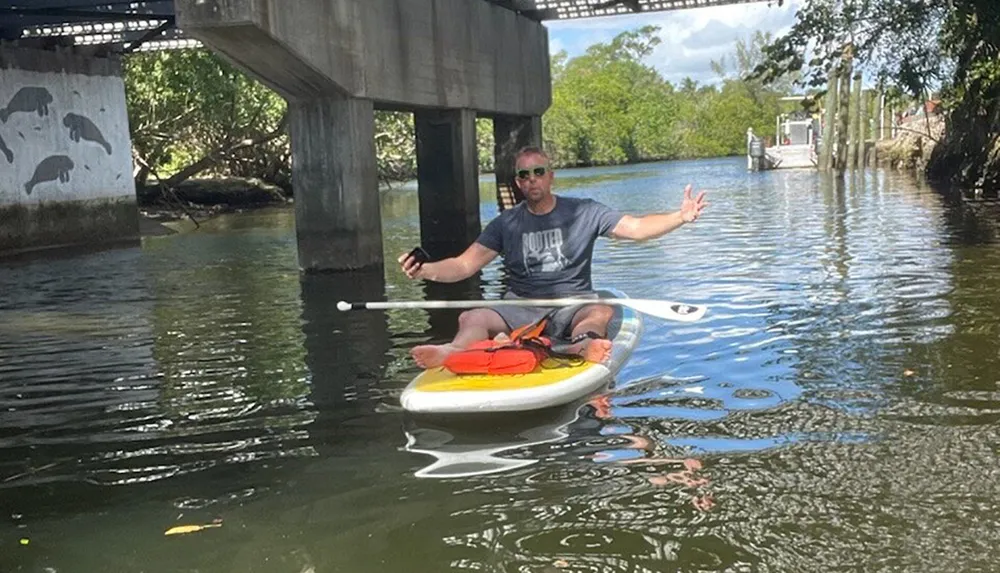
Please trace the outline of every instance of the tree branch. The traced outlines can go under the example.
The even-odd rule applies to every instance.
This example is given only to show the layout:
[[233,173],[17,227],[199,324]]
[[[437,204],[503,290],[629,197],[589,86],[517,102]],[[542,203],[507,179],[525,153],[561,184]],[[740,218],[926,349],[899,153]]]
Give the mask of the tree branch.
[[286,112],[282,117],[275,129],[269,133],[253,138],[248,138],[232,144],[228,142],[214,149],[197,161],[171,176],[164,183],[169,187],[175,187],[182,182],[210,167],[216,163],[223,157],[239,150],[263,144],[273,140],[283,135],[288,124],[288,113]]

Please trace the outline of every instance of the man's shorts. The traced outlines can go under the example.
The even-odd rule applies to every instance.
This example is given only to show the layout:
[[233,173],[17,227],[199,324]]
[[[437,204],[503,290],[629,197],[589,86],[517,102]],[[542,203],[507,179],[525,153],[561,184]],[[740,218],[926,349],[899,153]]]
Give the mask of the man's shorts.
[[[572,306],[552,307],[502,306],[492,307],[503,319],[511,330],[536,322],[554,309],[558,309],[550,319],[543,333],[547,336],[557,339],[569,339],[572,335],[571,328],[574,315],[586,305],[576,305]],[[570,295],[566,298],[598,298],[598,294]],[[503,297],[507,299],[523,298],[509,292]]]

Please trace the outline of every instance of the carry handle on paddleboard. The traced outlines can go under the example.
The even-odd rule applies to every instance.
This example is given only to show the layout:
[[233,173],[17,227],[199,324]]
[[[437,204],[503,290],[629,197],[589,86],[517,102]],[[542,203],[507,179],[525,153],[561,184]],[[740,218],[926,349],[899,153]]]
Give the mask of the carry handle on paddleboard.
[[500,306],[519,306],[542,307],[569,306],[594,304],[617,305],[629,308],[641,313],[663,319],[684,322],[693,322],[702,318],[707,311],[706,306],[658,300],[622,298],[562,298],[558,299],[512,299],[490,300],[443,301],[352,302],[341,301],[336,304],[339,311],[362,310],[425,309],[461,309],[488,308]]

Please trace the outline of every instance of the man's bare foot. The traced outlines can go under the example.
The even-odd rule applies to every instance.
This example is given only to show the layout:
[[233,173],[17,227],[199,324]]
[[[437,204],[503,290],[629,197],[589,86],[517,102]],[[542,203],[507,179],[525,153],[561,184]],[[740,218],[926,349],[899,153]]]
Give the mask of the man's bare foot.
[[572,354],[579,354],[587,361],[595,363],[603,363],[611,358],[612,341],[605,339],[588,339],[578,345],[574,345],[567,351]]
[[444,344],[442,345],[423,345],[414,347],[411,351],[411,355],[418,366],[425,369],[434,368],[442,365],[448,356],[460,349],[450,344]]

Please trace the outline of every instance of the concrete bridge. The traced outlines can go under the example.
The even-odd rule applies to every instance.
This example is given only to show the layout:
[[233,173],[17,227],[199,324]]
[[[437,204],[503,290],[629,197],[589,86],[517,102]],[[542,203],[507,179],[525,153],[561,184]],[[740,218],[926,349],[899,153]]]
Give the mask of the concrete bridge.
[[285,97],[289,107],[299,266],[307,272],[382,266],[382,241],[375,159],[374,109],[413,111],[416,124],[421,235],[424,246],[441,258],[462,251],[480,232],[475,118],[493,118],[498,196],[515,202],[512,156],[520,146],[541,143],[541,117],[552,101],[546,20],[602,16],[764,1],[760,0],[184,0],[139,2],[119,0],[15,0],[0,11],[0,156],[9,168],[0,172],[0,252],[135,237],[138,225],[120,55],[136,49],[183,47],[197,41],[220,53]]

